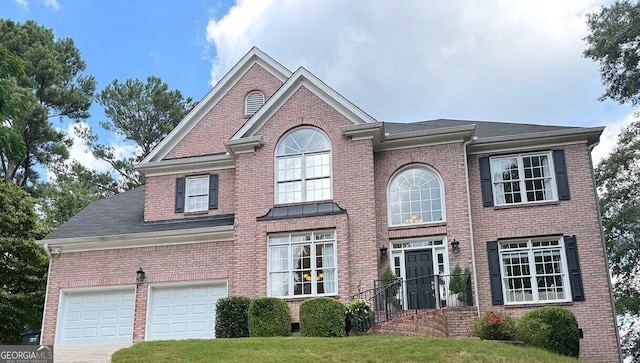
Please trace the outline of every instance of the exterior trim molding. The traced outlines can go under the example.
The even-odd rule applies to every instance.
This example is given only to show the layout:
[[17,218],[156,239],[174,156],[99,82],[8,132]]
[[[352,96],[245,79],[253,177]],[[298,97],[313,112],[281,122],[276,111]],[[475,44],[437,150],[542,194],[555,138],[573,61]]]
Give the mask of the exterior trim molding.
[[230,154],[221,154],[219,155],[211,155],[185,158],[164,160],[160,161],[134,164],[134,168],[138,170],[146,176],[156,176],[170,174],[186,173],[235,168],[235,160]]
[[232,155],[234,159],[237,157],[237,154],[254,152],[257,148],[261,147],[264,143],[263,137],[260,135],[254,136],[237,140],[230,140],[225,142],[225,146],[227,149],[230,155]]
[[537,147],[543,144],[568,144],[573,143],[586,142],[588,146],[598,142],[605,127],[593,127],[591,128],[580,128],[532,133],[492,137],[488,137],[474,140],[469,146],[469,154],[475,154],[501,150],[515,149],[531,147]]
[[46,243],[51,248],[57,248],[62,253],[131,248],[196,243],[226,241],[234,239],[234,226],[218,226],[211,227],[140,233],[116,235],[72,238],[42,240],[36,241],[38,245],[42,246]]

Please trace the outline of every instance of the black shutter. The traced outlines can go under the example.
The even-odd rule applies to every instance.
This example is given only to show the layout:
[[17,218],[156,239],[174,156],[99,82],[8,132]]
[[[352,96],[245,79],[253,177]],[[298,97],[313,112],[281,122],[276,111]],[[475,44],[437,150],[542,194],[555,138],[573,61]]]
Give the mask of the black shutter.
[[180,178],[176,178],[175,204],[175,213],[183,213],[184,211],[185,199],[185,179],[186,178],[182,177]]
[[570,196],[568,178],[566,169],[565,154],[563,148],[558,150],[553,150],[553,160],[555,168],[556,182],[557,182],[558,198],[560,200],[570,200]]
[[211,176],[210,174],[209,187],[209,210],[216,209],[218,208],[218,196],[219,178],[218,174],[212,174]]
[[584,301],[585,299],[581,274],[579,259],[577,249],[576,236],[564,236],[565,249],[567,260],[567,264],[569,272],[569,277],[572,294],[572,301]]
[[489,157],[483,157],[479,159],[480,169],[481,182],[483,205],[485,207],[489,207],[494,205],[493,198],[492,185],[490,165]]
[[498,241],[491,241],[487,243],[487,250],[489,267],[490,287],[491,287],[492,303],[494,305],[504,305],[502,286],[500,268],[499,254],[498,249]]

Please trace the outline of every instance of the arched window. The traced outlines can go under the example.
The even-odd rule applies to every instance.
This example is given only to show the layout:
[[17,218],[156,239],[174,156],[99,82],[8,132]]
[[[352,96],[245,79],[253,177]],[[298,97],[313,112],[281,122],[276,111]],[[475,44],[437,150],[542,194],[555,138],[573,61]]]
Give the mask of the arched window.
[[331,143],[325,134],[317,129],[308,127],[302,127],[294,130],[281,139],[276,149],[276,164],[275,168],[276,188],[276,203],[287,203],[332,199],[332,188]]
[[412,224],[417,223],[426,223],[443,221],[445,216],[444,205],[444,192],[441,179],[437,173],[431,168],[421,165],[413,165],[403,169],[391,178],[388,188],[388,203],[389,223],[391,226]]
[[259,91],[252,91],[246,96],[245,103],[245,115],[250,116],[256,113],[260,107],[264,104],[265,98],[263,94]]

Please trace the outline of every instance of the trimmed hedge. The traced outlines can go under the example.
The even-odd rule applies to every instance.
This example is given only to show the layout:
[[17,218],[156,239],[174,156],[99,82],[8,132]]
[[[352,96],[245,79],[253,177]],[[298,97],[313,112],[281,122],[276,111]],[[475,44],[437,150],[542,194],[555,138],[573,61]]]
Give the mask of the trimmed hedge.
[[332,298],[326,297],[318,297],[306,300],[300,304],[300,335],[311,337],[339,337],[346,336],[345,326],[346,306],[342,303]]
[[271,297],[262,297],[251,300],[249,307],[248,316],[249,337],[290,336],[291,328],[291,317],[290,310],[286,302],[282,299]]
[[579,357],[579,345],[580,341],[578,324],[574,314],[569,309],[558,307],[544,307],[533,310],[522,317],[518,325],[518,333],[519,339],[530,345],[543,348],[566,356]]
[[216,313],[215,334],[216,338],[230,338],[249,337],[248,312],[251,299],[247,297],[239,296],[232,296],[230,297],[219,299],[216,304]]

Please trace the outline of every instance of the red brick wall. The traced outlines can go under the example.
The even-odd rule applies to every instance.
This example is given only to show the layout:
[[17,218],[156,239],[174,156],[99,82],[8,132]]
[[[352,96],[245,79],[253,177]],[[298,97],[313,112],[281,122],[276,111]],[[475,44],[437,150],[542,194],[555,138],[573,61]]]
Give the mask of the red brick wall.
[[147,288],[149,283],[203,280],[226,280],[232,268],[232,261],[231,257],[233,241],[217,242],[109,250],[65,253],[51,258],[47,303],[45,307],[45,322],[43,328],[43,344],[53,344],[56,327],[61,289],[97,286],[134,286],[136,281],[136,272],[141,266],[146,274],[146,281],[136,290],[136,299],[133,341],[143,341],[145,332],[147,301]]
[[[373,166],[373,154],[371,140],[352,141],[342,135],[340,128],[352,123],[304,87],[295,93],[258,133],[264,137],[264,145],[255,152],[238,155],[236,167],[236,226],[234,255],[235,267],[230,286],[232,293],[253,296],[264,296],[267,292],[266,238],[268,233],[326,228],[335,228],[337,232],[339,299],[346,302],[350,294],[370,288],[377,274],[377,255]],[[322,129],[328,136],[332,145],[333,177],[333,201],[347,210],[347,214],[327,217],[284,220],[271,222],[257,222],[256,217],[266,214],[274,205],[274,153],[277,142],[287,131],[301,125],[311,125]],[[290,305],[296,321],[300,299],[295,298]],[[256,276],[248,276],[248,271],[255,272]]]
[[[376,217],[378,244],[388,246],[390,239],[441,235],[446,235],[450,243],[455,237],[460,243],[460,254],[453,254],[448,245],[449,262],[452,269],[458,262],[463,269],[466,265],[471,268],[471,261],[470,234],[469,230],[466,185],[464,170],[464,152],[462,143],[450,143],[445,144],[404,149],[375,153],[375,173]],[[444,198],[446,213],[445,222],[394,227],[389,227],[388,219],[387,190],[388,183],[398,170],[409,165],[426,165],[431,167],[439,173],[444,183]],[[386,261],[380,265],[380,274],[389,266],[390,261]]]
[[255,90],[261,91],[267,101],[283,83],[259,65],[255,64],[249,70],[217,104],[164,159],[168,159],[227,152],[223,144],[249,119],[245,115],[245,98],[248,93]]
[[[151,221],[175,219],[180,219],[186,217],[196,217],[208,215],[213,215],[230,214],[234,213],[236,193],[234,189],[235,183],[235,169],[225,169],[223,170],[214,170],[207,172],[191,174],[175,174],[149,177],[146,179],[145,198],[145,206],[144,221]],[[207,175],[210,174],[219,174],[218,208],[213,210],[199,212],[185,213],[175,213],[175,188],[176,178],[180,177],[198,175]]]
[[[535,205],[526,205],[515,207],[483,207],[482,202],[479,169],[479,157],[485,155],[473,155],[469,157],[470,190],[473,216],[474,235],[479,291],[480,308],[484,310],[492,308],[491,301],[486,242],[504,238],[553,235],[551,234],[576,235],[586,301],[561,304],[573,311],[585,336],[581,341],[581,358],[599,361],[617,361],[618,357],[613,309],[610,298],[606,258],[601,239],[589,153],[586,144],[564,145],[568,177],[570,186],[571,200]],[[499,307],[518,317],[530,310],[535,306],[527,305]]]

